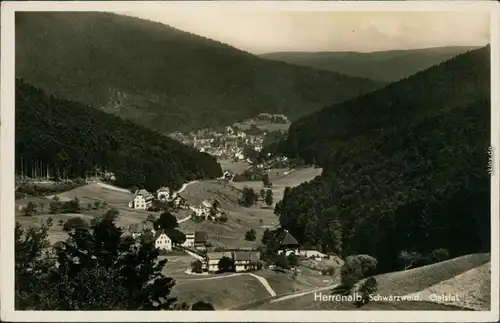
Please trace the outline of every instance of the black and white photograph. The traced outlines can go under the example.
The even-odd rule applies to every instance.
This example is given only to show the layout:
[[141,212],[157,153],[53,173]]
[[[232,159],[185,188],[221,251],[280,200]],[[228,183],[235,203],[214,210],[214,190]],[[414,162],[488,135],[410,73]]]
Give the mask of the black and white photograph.
[[171,322],[246,322],[422,321],[436,313],[433,321],[466,322],[496,320],[499,312],[498,279],[498,121],[499,91],[498,3],[430,2],[421,3],[385,2],[367,4],[287,1],[231,2],[18,2],[2,3],[1,205],[2,321]]

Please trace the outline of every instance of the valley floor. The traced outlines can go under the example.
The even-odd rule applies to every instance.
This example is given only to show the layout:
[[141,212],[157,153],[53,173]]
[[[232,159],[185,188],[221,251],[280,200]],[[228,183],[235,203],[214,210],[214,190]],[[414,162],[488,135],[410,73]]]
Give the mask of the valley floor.
[[[294,277],[291,272],[282,273],[264,269],[251,273],[223,274],[192,274],[189,270],[196,255],[188,253],[177,252],[160,257],[168,260],[163,272],[177,281],[172,293],[181,300],[190,303],[201,301],[211,302],[217,310],[240,309],[261,310],[357,310],[350,302],[317,301],[318,292],[328,295],[330,290],[340,282],[338,276],[321,276],[321,268],[340,265],[326,260],[315,262],[306,259],[299,265],[300,273]],[[399,302],[375,301],[363,306],[361,310],[445,310],[468,309],[483,310],[489,308],[489,255],[475,254],[420,268],[376,276],[379,285],[378,294],[383,295],[420,295],[422,302]],[[265,208],[258,205],[247,209],[237,204],[241,188],[250,187],[258,191],[262,188],[262,181],[230,183],[215,180],[186,183],[180,190],[190,205],[196,205],[205,199],[215,196],[228,213],[228,221],[222,225],[210,221],[194,222],[187,211],[176,212],[181,231],[202,230],[208,232],[208,240],[215,246],[226,248],[258,247],[264,229],[278,227],[279,222],[272,208]],[[84,208],[81,214],[49,214],[48,207],[50,200],[42,197],[16,200],[16,220],[24,226],[33,226],[51,217],[55,222],[49,234],[52,243],[65,239],[68,235],[62,229],[62,224],[72,217],[81,217],[87,221],[113,207],[121,213],[115,222],[126,231],[130,224],[142,222],[151,214],[160,215],[157,213],[130,209],[127,205],[134,195],[130,192],[107,184],[93,183],[59,194],[60,200],[69,200],[78,197],[84,206],[98,201],[107,203],[98,209]],[[295,170],[284,176],[275,176],[272,181],[275,203],[282,199],[285,186],[294,187],[321,174],[321,169],[305,168]],[[19,208],[30,202],[45,203],[45,210],[32,216],[25,216]],[[440,294],[459,294],[458,301],[444,302],[430,302],[429,295]],[[244,236],[249,229],[255,229],[257,241],[245,241]]]

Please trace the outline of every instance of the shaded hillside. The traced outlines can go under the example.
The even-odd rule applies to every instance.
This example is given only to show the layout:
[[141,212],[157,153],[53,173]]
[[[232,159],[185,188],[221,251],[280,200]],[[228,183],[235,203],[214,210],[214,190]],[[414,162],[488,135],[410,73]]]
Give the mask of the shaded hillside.
[[82,104],[58,99],[20,80],[16,80],[16,172],[20,174],[22,166],[25,175],[46,174],[48,170],[52,176],[85,177],[86,173],[93,173],[95,167],[98,166],[116,174],[116,184],[125,187],[144,184],[148,189],[156,189],[161,185],[167,185],[178,188],[182,183],[195,179],[215,178],[221,175],[221,168],[214,158],[142,127]]
[[206,126],[227,125],[256,115],[261,112],[283,113],[293,118],[304,115],[333,102],[341,102],[372,90],[379,84],[369,80],[349,77],[336,73],[265,60],[227,45],[150,21],[107,13],[83,12],[24,12],[16,14],[16,72],[18,77],[62,98],[84,102],[164,133],[189,130]]
[[379,90],[341,104],[330,106],[317,113],[311,114],[294,122],[289,129],[289,137],[287,141],[288,154],[293,155],[297,154],[310,162],[315,159],[320,159],[331,152],[334,145],[342,145],[348,141],[359,136],[370,138],[379,136],[391,131],[395,128],[403,128],[413,125],[425,117],[471,103],[481,99],[488,99],[490,95],[490,80],[489,47],[485,47],[464,54],[396,83],[391,84]]
[[457,47],[446,47],[406,50],[395,50],[366,53],[354,52],[280,52],[263,54],[258,56],[272,60],[281,61],[293,64],[310,67],[320,70],[334,71],[347,75],[366,78],[381,82],[394,82],[447,60],[459,54],[478,48],[470,46],[459,46]]
[[419,260],[420,266],[430,261],[426,257],[433,249],[446,248],[453,256],[489,250],[490,243],[490,179],[487,169],[490,138],[490,105],[489,46],[463,55],[371,94],[339,105],[335,105],[292,124],[287,144],[288,152],[293,155],[298,154],[311,161],[316,159],[325,172],[311,182],[285,192],[284,200],[275,207],[283,226],[291,231],[300,242],[315,245],[343,255],[365,253],[378,257],[380,270],[393,270],[402,268],[397,255],[403,250],[419,252],[422,256]]

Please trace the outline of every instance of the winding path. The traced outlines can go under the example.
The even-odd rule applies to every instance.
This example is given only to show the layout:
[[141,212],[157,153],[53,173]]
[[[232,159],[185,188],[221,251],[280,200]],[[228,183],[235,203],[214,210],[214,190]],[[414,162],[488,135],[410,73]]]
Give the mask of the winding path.
[[[188,182],[183,184],[181,188],[173,194],[179,194],[183,192],[188,186],[199,181],[196,180],[194,181]],[[191,219],[191,215],[188,216],[179,220],[178,221],[179,224],[187,221]],[[194,207],[190,206],[189,206],[191,210],[195,211],[194,210]]]
[[183,192],[188,186],[194,183],[198,182],[198,180],[193,180],[195,181],[188,182],[183,184],[181,188],[173,194],[179,194]]
[[272,300],[269,303],[281,302],[287,300],[311,294],[316,292],[333,289],[334,288],[338,286],[338,284],[334,284],[336,285],[332,285],[321,287],[306,291],[298,292],[280,297]]

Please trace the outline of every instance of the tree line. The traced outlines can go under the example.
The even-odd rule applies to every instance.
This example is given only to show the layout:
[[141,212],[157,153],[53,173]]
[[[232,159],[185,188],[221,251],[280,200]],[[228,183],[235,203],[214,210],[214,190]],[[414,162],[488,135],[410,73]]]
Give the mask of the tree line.
[[[189,304],[171,297],[170,293],[175,284],[175,280],[162,274],[163,267],[168,264],[166,259],[159,260],[159,250],[155,249],[154,241],[146,235],[137,241],[130,236],[122,236],[123,231],[114,224],[117,212],[112,210],[97,219],[90,225],[73,225],[68,228],[69,237],[64,241],[51,245],[48,238],[48,233],[53,224],[51,218],[38,227],[23,228],[18,222],[15,228],[15,310],[201,310],[214,310],[211,304],[200,302]],[[166,214],[156,224],[161,228],[175,226]]]
[[377,271],[402,270],[417,257],[412,266],[424,265],[443,258],[478,252],[488,252],[490,247],[490,179],[487,168],[490,140],[489,47],[463,54],[463,55],[379,91],[301,119],[292,125],[289,138],[281,150],[293,156],[298,155],[310,162],[315,158],[323,169],[323,174],[310,182],[285,191],[283,200],[276,205],[275,212],[280,218],[281,225],[289,230],[301,243],[343,256],[369,254],[378,260]]
[[120,118],[76,102],[58,99],[18,79],[16,83],[16,172],[20,174],[22,170],[25,176],[32,176],[49,173],[53,177],[84,178],[87,174],[95,172],[96,167],[114,172],[116,179],[115,184],[122,187],[143,186],[149,190],[154,190],[164,185],[177,189],[185,182],[196,179],[221,177],[222,172],[221,167],[213,157]]

